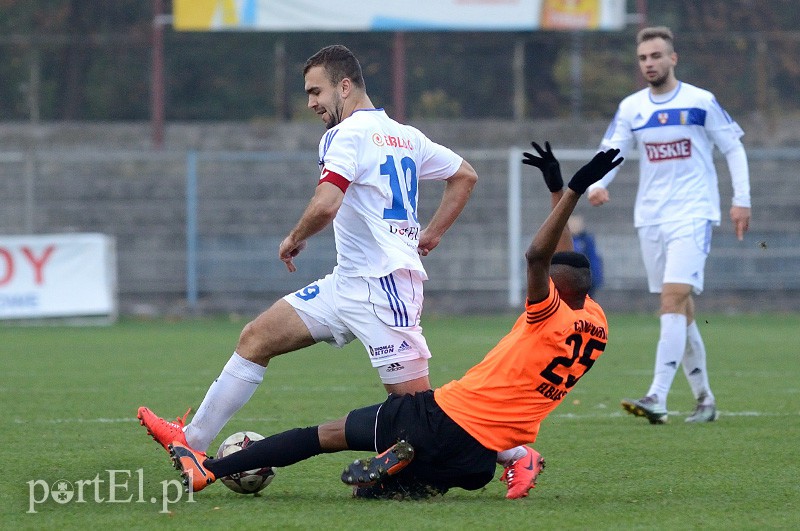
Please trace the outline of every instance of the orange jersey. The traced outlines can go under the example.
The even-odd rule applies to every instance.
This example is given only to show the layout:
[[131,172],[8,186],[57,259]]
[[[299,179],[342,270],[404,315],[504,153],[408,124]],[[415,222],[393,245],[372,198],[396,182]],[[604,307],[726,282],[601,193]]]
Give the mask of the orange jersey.
[[545,300],[534,304],[526,303],[526,312],[521,315],[511,330],[486,356],[481,362],[470,369],[461,379],[449,382],[435,391],[435,400],[447,415],[487,448],[499,451],[534,442],[541,422],[562,400],[606,348],[608,324],[602,308],[588,296],[583,309],[573,310],[561,300],[551,280],[549,295]]

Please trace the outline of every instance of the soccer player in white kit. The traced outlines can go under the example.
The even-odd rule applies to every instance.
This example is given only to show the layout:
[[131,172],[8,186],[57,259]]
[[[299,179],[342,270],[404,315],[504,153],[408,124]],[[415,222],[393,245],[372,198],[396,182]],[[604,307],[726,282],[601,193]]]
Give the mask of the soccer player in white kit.
[[[710,249],[712,226],[719,225],[721,220],[718,181],[713,161],[713,151],[715,144],[725,156],[732,180],[733,194],[730,216],[738,239],[742,240],[750,221],[750,189],[747,157],[740,139],[743,132],[718,103],[712,93],[676,79],[674,69],[677,63],[672,33],[666,26],[641,29],[637,37],[637,53],[640,69],[649,86],[623,99],[602,141],[600,149],[619,148],[623,157],[636,145],[639,152],[639,184],[634,210],[634,218],[651,293],[660,293],[660,337],[657,345],[654,378],[646,396],[637,400],[622,400],[622,407],[632,414],[644,417],[655,425],[667,422],[667,396],[676,372],[681,364],[696,400],[696,408],[686,422],[709,422],[718,418],[715,399],[709,384],[704,343],[694,318],[694,294],[701,294],[704,283],[704,265]],[[610,198],[607,188],[618,172],[614,171],[590,187],[588,199],[595,206],[605,204]]]
[[[369,101],[359,62],[345,46],[325,46],[308,60],[303,71],[309,108],[322,118],[328,129],[319,144],[320,177],[315,193],[298,222],[281,243],[278,254],[290,272],[296,271],[294,260],[305,247],[307,239],[333,223],[338,262],[331,274],[281,299],[245,326],[232,356],[212,385],[190,423],[184,426],[186,416],[170,423],[142,406],[137,415],[152,437],[165,448],[173,441],[184,442],[196,450],[205,451],[230,418],[249,400],[265,375],[267,365],[273,357],[325,341],[340,347],[357,338],[362,342],[388,393],[404,394],[431,389],[428,374],[429,351],[419,322],[423,303],[423,281],[428,279],[420,258],[434,249],[465,206],[478,177],[472,166],[451,150],[433,142],[415,128],[394,121]],[[445,180],[442,202],[423,231],[420,226],[417,210],[418,182],[432,179]]]

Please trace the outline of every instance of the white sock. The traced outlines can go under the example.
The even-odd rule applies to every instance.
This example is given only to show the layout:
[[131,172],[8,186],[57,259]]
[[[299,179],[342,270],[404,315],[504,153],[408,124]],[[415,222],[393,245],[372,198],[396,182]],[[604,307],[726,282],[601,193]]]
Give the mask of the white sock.
[[497,463],[504,467],[510,466],[512,464],[516,461],[524,457],[527,453],[525,446],[519,446],[512,449],[498,452],[497,459]]
[[654,378],[647,396],[654,394],[658,397],[659,404],[666,408],[666,401],[668,393],[677,370],[686,349],[687,337],[687,320],[686,315],[672,313],[661,315],[660,338],[657,347]]
[[205,397],[191,421],[183,430],[188,443],[193,449],[205,452],[210,444],[233,415],[247,403],[263,379],[266,368],[243,358],[238,353],[234,352],[219,376],[210,386]]
[[710,388],[706,362],[706,352],[703,340],[695,320],[687,327],[687,347],[682,361],[683,369],[694,395],[697,400],[702,400],[702,405],[709,405],[715,403],[715,398]]

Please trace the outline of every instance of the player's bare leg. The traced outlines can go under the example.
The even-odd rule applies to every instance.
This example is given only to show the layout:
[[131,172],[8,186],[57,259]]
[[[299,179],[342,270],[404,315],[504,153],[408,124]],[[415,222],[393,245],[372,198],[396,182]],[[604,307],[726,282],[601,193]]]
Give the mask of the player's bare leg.
[[218,378],[213,382],[191,422],[184,429],[187,442],[196,450],[205,451],[227,422],[251,397],[262,380],[269,360],[278,355],[297,350],[311,345],[315,342],[305,325],[291,305],[281,299],[245,326],[241,333],[236,350]]
[[349,449],[345,434],[346,417],[323,423],[318,426],[318,434],[321,449],[326,452],[332,452],[341,451]]
[[218,378],[213,382],[190,424],[184,425],[185,417],[173,422],[162,419],[145,407],[139,408],[138,417],[151,435],[165,448],[173,441],[184,443],[201,452],[205,452],[210,444],[227,422],[251,397],[263,379],[268,362],[272,357],[308,346],[315,342],[305,325],[291,305],[281,299],[245,326],[240,335],[236,350],[226,364]]
[[422,392],[432,389],[428,375],[400,383],[390,384],[384,384],[387,393],[394,394],[413,394],[417,392]]
[[262,313],[244,327],[237,344],[236,351],[239,355],[248,360],[263,366],[267,366],[270,359],[278,355],[298,350],[316,344],[305,324],[291,305],[283,299],[279,299],[268,309]]

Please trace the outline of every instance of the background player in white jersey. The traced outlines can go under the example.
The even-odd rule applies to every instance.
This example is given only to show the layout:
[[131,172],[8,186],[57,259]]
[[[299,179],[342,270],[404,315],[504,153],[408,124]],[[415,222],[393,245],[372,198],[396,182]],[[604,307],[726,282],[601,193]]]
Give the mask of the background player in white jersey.
[[[677,62],[672,33],[666,26],[641,29],[637,37],[637,54],[641,72],[649,86],[623,99],[603,139],[600,149],[618,148],[624,157],[634,145],[638,146],[640,179],[634,210],[634,219],[646,268],[650,293],[660,293],[660,337],[657,347],[654,379],[645,397],[637,400],[623,400],[622,406],[632,414],[645,417],[654,425],[667,421],[667,396],[678,367],[682,365],[697,402],[695,412],[685,419],[689,422],[715,421],[718,415],[714,396],[709,386],[705,347],[694,317],[693,293],[700,294],[703,289],[705,263],[710,247],[712,225],[720,225],[720,201],[717,177],[712,157],[715,144],[725,156],[732,180],[734,194],[730,214],[738,240],[742,240],[750,221],[750,193],[747,157],[740,139],[743,132],[721,107],[710,92],[677,80],[674,71]],[[613,171],[589,189],[589,202],[597,207],[611,199],[607,189],[617,172]]]
[[[367,94],[359,62],[347,47],[336,45],[324,48],[307,60],[304,70],[308,107],[322,118],[328,130],[320,142],[319,159],[321,174],[316,191],[301,218],[279,246],[279,257],[291,272],[295,271],[294,259],[305,247],[307,239],[333,222],[338,263],[331,274],[279,300],[243,328],[233,355],[209,389],[191,422],[184,426],[185,418],[169,423],[145,407],[140,407],[137,416],[155,440],[165,448],[175,439],[204,452],[230,418],[251,398],[273,357],[324,341],[341,347],[356,337],[363,343],[388,393],[403,394],[429,390],[428,365],[429,351],[419,323],[423,300],[422,282],[427,279],[420,257],[432,251],[466,205],[478,177],[471,165],[449,149],[432,142],[419,131],[390,119],[382,109],[375,108]],[[425,229],[421,231],[417,215],[418,182],[435,178],[446,182],[441,203]]]

